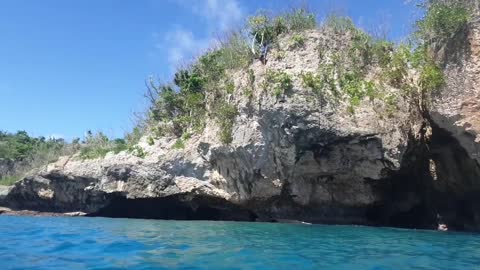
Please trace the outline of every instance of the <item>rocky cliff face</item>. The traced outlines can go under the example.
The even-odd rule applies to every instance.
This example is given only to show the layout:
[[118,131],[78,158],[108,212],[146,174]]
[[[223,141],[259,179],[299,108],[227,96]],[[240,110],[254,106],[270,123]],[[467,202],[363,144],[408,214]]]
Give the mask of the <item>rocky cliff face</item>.
[[480,78],[480,20],[478,15],[465,30],[457,35],[440,53],[445,59],[446,86],[442,90],[434,94],[433,101],[428,117],[431,123],[433,132],[429,144],[431,155],[430,165],[434,176],[432,185],[435,191],[432,195],[435,199],[435,204],[438,211],[443,212],[446,219],[460,226],[460,223],[472,225],[478,231],[480,220],[480,201],[478,197],[480,190]]
[[[239,71],[231,75],[237,87],[227,100],[238,108],[233,129],[233,141],[227,146],[220,142],[218,123],[208,119],[204,132],[189,139],[184,149],[174,149],[175,138],[163,137],[150,146],[145,138],[139,143],[147,154],[143,159],[126,153],[110,154],[104,159],[82,161],[75,158],[66,158],[19,182],[12,188],[1,191],[0,203],[11,208],[55,212],[83,211],[91,215],[122,217],[175,219],[268,220],[292,219],[320,223],[346,223],[425,228],[435,228],[440,217],[454,229],[480,230],[480,205],[477,198],[480,180],[478,131],[480,127],[478,108],[480,60],[479,50],[480,28],[475,25],[469,33],[468,51],[459,61],[445,66],[449,84],[436,99],[431,113],[421,112],[416,104],[403,98],[395,88],[384,90],[396,97],[396,108],[393,115],[385,101],[364,99],[354,109],[341,99],[336,101],[315,94],[301,82],[301,74],[315,71],[330,58],[321,58],[318,47],[323,48],[322,53],[342,50],[342,40],[335,40],[320,31],[305,32],[305,46],[289,51],[290,37],[281,38],[279,48],[273,49],[266,65],[256,61],[250,68],[251,72]],[[281,71],[292,77],[292,88],[282,94],[272,94],[274,86],[267,86],[264,79],[273,71]],[[367,76],[374,78],[376,70],[372,69]],[[244,92],[252,88],[256,90],[251,95]]]

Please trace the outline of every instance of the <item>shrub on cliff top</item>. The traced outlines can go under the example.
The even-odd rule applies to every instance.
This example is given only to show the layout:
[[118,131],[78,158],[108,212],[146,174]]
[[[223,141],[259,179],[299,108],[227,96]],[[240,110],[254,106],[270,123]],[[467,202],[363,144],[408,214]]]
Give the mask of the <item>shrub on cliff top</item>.
[[250,49],[248,41],[241,32],[235,31],[228,34],[224,39],[219,41],[219,48],[216,49],[219,51],[217,61],[221,62],[224,69],[232,69],[243,68],[247,66],[252,63],[254,57]]
[[101,132],[94,134],[90,131],[88,131],[84,141],[80,147],[79,158],[84,160],[87,159],[92,159],[101,158],[105,157],[107,153],[112,152],[116,154],[120,152],[128,149],[128,145],[124,139],[117,139],[111,140],[105,135]]
[[343,16],[339,16],[335,14],[331,14],[333,15],[329,15],[323,24],[324,27],[331,29],[336,32],[339,33],[344,33],[350,31],[354,31],[358,28],[355,25],[353,21],[350,17]]
[[248,23],[249,34],[253,37],[255,46],[267,46],[276,42],[278,37],[282,34],[301,31],[316,28],[316,19],[314,14],[309,12],[305,9],[294,9],[289,12],[275,17],[270,16],[263,12],[249,18]]
[[429,44],[438,43],[443,43],[447,40],[452,38],[459,31],[465,27],[469,20],[470,14],[467,1],[450,0],[444,1],[435,0],[433,1],[428,1],[423,5],[427,7],[427,11],[424,17],[417,22],[417,28],[416,37]]
[[[83,160],[91,159],[104,158],[107,154],[111,152],[117,154],[123,151],[126,151],[135,156],[142,158],[144,158],[146,154],[141,147],[137,145],[138,141],[136,137],[138,137],[137,133],[141,132],[139,126],[132,131],[131,135],[127,135],[127,140],[119,138],[115,139],[109,139],[106,135],[101,132],[95,133],[95,134],[90,131],[88,131],[86,136],[83,142],[79,146],[80,150],[78,154],[78,157]],[[133,135],[135,138],[128,137]]]

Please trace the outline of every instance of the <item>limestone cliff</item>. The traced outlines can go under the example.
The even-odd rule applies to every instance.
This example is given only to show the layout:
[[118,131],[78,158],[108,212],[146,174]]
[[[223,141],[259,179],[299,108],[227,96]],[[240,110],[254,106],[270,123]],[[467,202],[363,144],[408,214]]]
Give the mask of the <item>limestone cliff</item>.
[[[54,212],[68,212],[81,211],[94,216],[176,219],[267,220],[291,219],[319,223],[346,223],[424,228],[435,228],[440,217],[455,230],[480,230],[480,168],[478,131],[480,127],[479,86],[480,58],[480,26],[474,21],[469,27],[466,51],[459,59],[448,60],[444,70],[448,81],[440,95],[434,96],[431,110],[425,112],[418,103],[392,85],[384,87],[382,96],[361,99],[353,108],[340,83],[319,94],[306,84],[301,76],[336,63],[336,53],[348,50],[349,36],[340,38],[325,29],[304,31],[302,46],[292,46],[292,35],[280,37],[277,48],[272,48],[266,63],[255,62],[247,68],[229,73],[236,87],[226,97],[227,102],[238,109],[232,128],[232,140],[229,144],[221,143],[219,124],[207,113],[205,130],[189,138],[184,149],[173,147],[177,139],[166,135],[149,144],[147,135],[139,144],[147,154],[143,159],[127,153],[109,154],[103,159],[81,160],[76,157],[66,157],[17,183],[14,187],[0,191],[1,205],[12,208]],[[292,78],[284,92],[277,92],[278,82],[269,82],[270,74],[281,74]],[[365,72],[365,78],[376,84],[381,67],[372,64]],[[413,82],[417,77],[413,68],[406,76]]]
[[461,227],[461,223],[474,224],[476,230],[480,229],[480,202],[479,198],[480,190],[480,42],[480,11],[477,7],[475,19],[448,44],[439,53],[445,62],[444,72],[446,77],[446,85],[437,93],[432,96],[433,103],[428,113],[428,117],[432,127],[432,135],[428,144],[430,152],[430,166],[433,173],[433,180],[431,184],[434,190],[431,195],[438,211],[444,213],[445,218]]

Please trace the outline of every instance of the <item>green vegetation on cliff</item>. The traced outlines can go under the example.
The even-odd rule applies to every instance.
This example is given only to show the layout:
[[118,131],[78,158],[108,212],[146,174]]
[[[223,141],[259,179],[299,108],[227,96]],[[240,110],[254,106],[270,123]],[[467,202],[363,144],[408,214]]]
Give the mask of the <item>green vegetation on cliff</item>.
[[59,155],[72,154],[77,150],[76,145],[66,143],[63,139],[59,139],[40,137],[31,137],[24,131],[19,131],[13,134],[0,131],[0,160],[9,165],[4,168],[4,171],[0,171],[0,185],[8,185],[13,183],[19,179],[24,174],[31,170],[45,165],[58,159]]
[[136,145],[142,134],[138,128],[126,136],[126,139],[110,139],[101,132],[95,134],[89,131],[83,141],[77,138],[70,143],[62,139],[39,137],[31,137],[24,131],[19,131],[15,133],[0,132],[0,165],[4,164],[0,169],[0,185],[11,185],[20,179],[27,173],[40,168],[52,162],[57,161],[60,156],[70,156],[76,154],[79,159],[88,159],[103,158],[108,152],[118,153],[122,151],[127,151],[139,157],[144,157],[145,154],[142,148]]
[[419,74],[418,79],[418,85],[422,92],[422,104],[424,111],[429,106],[431,95],[437,93],[445,83],[443,69],[445,58],[438,54],[442,49],[444,54],[448,47],[452,45],[454,50],[461,50],[462,44],[466,39],[457,37],[458,34],[465,33],[467,27],[472,17],[473,5],[476,0],[425,0],[419,5],[425,9],[425,15],[416,22],[416,30],[414,37],[416,47],[411,57],[412,67],[418,70]]
[[[24,131],[14,134],[0,133],[0,159],[11,160],[25,165],[4,181],[10,182],[29,170],[55,160],[59,155],[77,152],[80,159],[103,158],[109,152],[118,153],[126,150],[142,158],[146,153],[137,144],[146,129],[150,133],[147,142],[154,146],[156,137],[168,135],[177,137],[174,148],[183,149],[192,135],[201,133],[205,127],[207,119],[212,118],[219,129],[219,140],[226,145],[232,142],[235,123],[239,110],[235,95],[243,95],[251,101],[262,91],[280,100],[293,91],[296,80],[312,93],[312,99],[346,104],[347,110],[353,115],[357,107],[365,101],[383,104],[385,115],[392,118],[399,107],[397,100],[401,96],[426,111],[432,93],[439,91],[445,83],[442,67],[443,63],[436,56],[437,51],[454,39],[458,33],[464,30],[471,17],[471,0],[425,0],[419,5],[425,9],[425,15],[415,23],[416,29],[410,42],[398,44],[382,38],[378,38],[357,27],[349,17],[329,16],[322,23],[317,23],[316,15],[304,9],[296,9],[273,17],[267,12],[260,12],[249,18],[242,30],[232,32],[190,65],[176,72],[172,81],[165,84],[157,84],[150,79],[148,86],[151,103],[146,128],[137,128],[124,139],[110,139],[102,133],[88,133],[82,142],[78,139],[69,144],[61,140],[29,137]],[[317,70],[293,74],[281,69],[266,68],[264,76],[256,74],[252,67],[254,61],[270,58],[285,62],[285,55],[306,47],[310,41],[306,35],[315,28],[328,40],[316,44],[319,62]],[[246,73],[247,86],[236,85],[232,77],[233,72]],[[282,38],[288,43],[281,46]],[[391,87],[400,91],[388,91]]]
[[431,0],[420,4],[427,10],[424,16],[417,23],[417,30],[415,33],[416,37],[423,43],[429,45],[433,45],[438,48],[438,47],[443,45],[454,37],[459,31],[464,30],[471,17],[471,4],[474,1],[464,0]]
[[23,131],[19,131],[13,134],[0,131],[0,159],[19,160],[27,159],[36,153],[42,151],[56,151],[64,147],[66,143],[63,139],[52,139],[54,138],[47,139],[44,137],[38,137],[38,138],[29,136],[27,132]]
[[[227,72],[234,70],[247,68],[261,53],[266,47],[275,45],[279,36],[283,34],[297,32],[316,27],[315,16],[303,9],[298,9],[291,12],[275,17],[270,16],[265,13],[260,13],[250,18],[244,31],[235,32],[201,57],[189,67],[177,72],[172,83],[158,86],[153,83],[149,85],[150,96],[157,96],[152,102],[150,119],[154,124],[154,131],[158,136],[173,134],[180,138],[181,143],[176,144],[176,148],[182,148],[186,140],[181,138],[184,133],[198,133],[202,131],[205,125],[205,119],[207,115],[215,118],[219,126],[222,142],[228,144],[231,140],[233,126],[237,111],[236,105],[229,103],[227,96],[234,94],[236,88],[234,84],[229,78]],[[290,87],[291,80],[284,74],[279,74],[274,78],[278,86],[273,94],[279,96]],[[249,73],[252,87],[248,89],[246,95],[252,95],[255,77],[253,73]],[[299,35],[295,40],[295,46],[300,46],[303,38]],[[254,41],[250,47],[250,40]]]
[[118,153],[127,149],[127,145],[125,139],[119,139],[111,140],[105,135],[101,132],[94,134],[90,131],[88,131],[83,145],[80,149],[79,157],[82,159],[92,159],[96,158],[103,157],[109,152]]
[[[280,98],[293,89],[293,81],[298,79],[281,70],[267,70],[264,78],[256,78],[250,66],[255,59],[265,60],[265,52],[276,50],[275,59],[280,60],[285,57],[285,50],[295,51],[306,45],[305,31],[317,28],[327,36],[342,39],[343,49],[334,51],[328,44],[318,44],[319,66],[317,71],[296,74],[306,88],[311,90],[315,97],[335,103],[341,102],[348,104],[348,111],[353,114],[363,100],[367,99],[371,102],[380,101],[384,104],[387,116],[393,117],[398,107],[397,100],[401,94],[424,111],[429,103],[430,94],[442,88],[444,81],[441,65],[435,58],[432,48],[448,41],[469,22],[469,8],[465,1],[449,0],[425,1],[420,5],[426,9],[425,15],[417,22],[413,42],[400,44],[374,37],[356,26],[350,18],[339,16],[328,16],[324,22],[317,24],[315,15],[304,9],[295,9],[290,12],[276,16],[271,16],[266,12],[261,12],[249,18],[243,30],[235,32],[199,58],[187,68],[178,71],[171,83],[156,85],[151,81],[149,89],[152,100],[149,122],[149,126],[157,136],[172,135],[177,136],[176,148],[183,148],[191,135],[202,131],[206,123],[205,119],[209,117],[216,119],[223,143],[227,144],[232,141],[232,133],[238,109],[231,96],[237,94],[237,87],[228,75],[238,70],[244,70],[248,77],[248,87],[240,90],[250,99],[255,95],[255,91],[270,89],[273,96]],[[284,35],[289,37],[288,48],[280,48],[279,41]],[[263,89],[255,89],[255,81],[260,81]],[[397,88],[400,92],[385,91],[390,88]],[[188,134],[187,138],[182,134]]]
[[[135,156],[143,158],[145,154],[142,148],[137,145],[143,133],[138,126],[131,133],[127,134],[125,139],[121,138],[111,139],[107,136],[101,132],[93,133],[90,131],[88,131],[84,139],[78,146],[79,152],[77,157],[84,160],[89,159],[104,158],[108,153],[112,153],[117,154],[123,151],[127,151]],[[74,144],[79,143],[79,139],[74,140]]]

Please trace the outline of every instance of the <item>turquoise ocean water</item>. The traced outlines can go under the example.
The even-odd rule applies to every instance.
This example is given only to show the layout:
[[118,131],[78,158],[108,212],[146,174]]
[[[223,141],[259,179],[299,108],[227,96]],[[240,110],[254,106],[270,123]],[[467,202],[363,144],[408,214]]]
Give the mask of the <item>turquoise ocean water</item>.
[[282,224],[193,221],[189,222],[94,218],[10,217],[0,215],[0,269],[211,269],[347,269],[351,270],[370,269],[378,270],[383,269],[480,269],[480,234],[408,230],[351,226],[313,226]]

